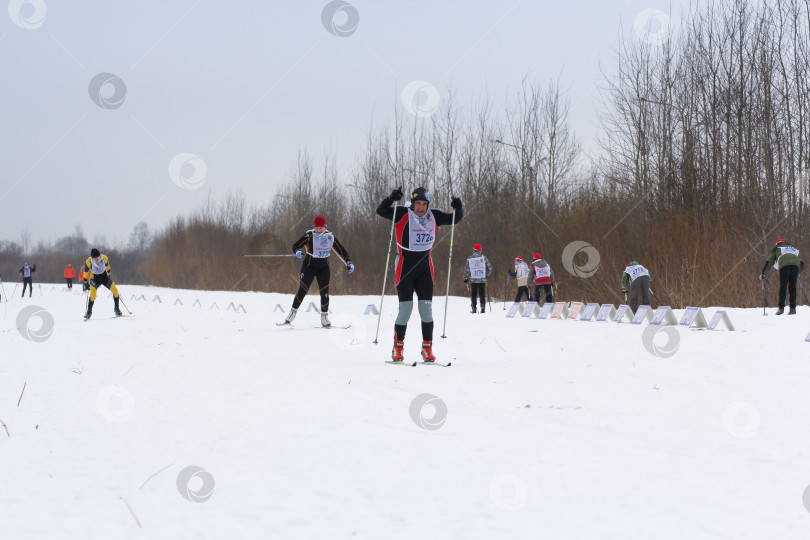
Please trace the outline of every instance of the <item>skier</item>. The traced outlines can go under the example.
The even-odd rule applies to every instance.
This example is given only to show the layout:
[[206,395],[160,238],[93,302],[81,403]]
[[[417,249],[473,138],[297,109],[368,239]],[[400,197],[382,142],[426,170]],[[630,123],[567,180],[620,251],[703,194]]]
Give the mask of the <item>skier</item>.
[[517,279],[518,289],[514,302],[520,302],[523,296],[525,295],[527,301],[531,301],[531,296],[528,287],[528,281],[530,273],[530,269],[520,256],[516,256],[514,260],[515,263],[515,267],[514,271],[508,271],[510,276]]
[[89,291],[89,285],[87,279],[87,272],[90,270],[83,264],[80,269],[79,280],[83,286],[83,291]]
[[27,261],[19,271],[20,275],[22,276],[23,282],[23,286],[22,297],[24,297],[25,291],[27,286],[29,289],[29,297],[32,297],[33,288],[32,283],[32,274],[36,272],[36,263],[29,267]]
[[85,267],[88,269],[85,276],[90,288],[90,295],[85,316],[85,320],[92,316],[92,311],[97,291],[100,286],[105,286],[112,292],[114,299],[114,314],[121,317],[122,313],[119,308],[119,292],[110,275],[111,268],[107,255],[102,255],[97,248],[92,248],[90,256],[85,263]]
[[473,253],[468,258],[465,265],[463,277],[464,283],[471,283],[471,302],[472,306],[471,313],[476,313],[477,307],[477,298],[480,297],[481,309],[481,313],[485,313],[486,303],[486,293],[485,291],[487,278],[492,272],[492,267],[487,257],[482,254],[482,247],[480,243],[473,246]]
[[321,323],[323,327],[330,327],[331,323],[328,317],[330,269],[327,261],[333,248],[346,264],[350,275],[354,270],[354,265],[351,261],[348,253],[332,232],[326,230],[326,219],[318,215],[313,222],[314,229],[309,230],[293,244],[292,249],[298,259],[303,258],[299,281],[300,285],[293,301],[292,308],[283,324],[291,324],[314,278],[317,278],[321,300]]
[[804,265],[803,260],[800,258],[798,249],[784,239],[778,239],[771,252],[769,257],[766,261],[759,279],[764,280],[772,267],[779,271],[780,280],[779,299],[778,309],[775,315],[780,315],[784,313],[784,309],[786,297],[786,289],[789,289],[789,302],[790,308],[789,315],[796,314],[796,286],[799,274],[802,272]]
[[64,271],[64,278],[65,278],[68,290],[72,290],[72,284],[75,277],[75,270],[71,264],[67,264],[67,265]]
[[622,291],[627,294],[629,286],[629,306],[633,313],[637,311],[639,304],[638,297],[640,291],[642,298],[641,305],[650,305],[650,284],[653,278],[652,273],[636,261],[631,261],[625,268],[622,278]]
[[549,303],[553,302],[553,287],[555,283],[553,271],[548,263],[542,257],[541,253],[534,253],[532,265],[534,274],[535,292],[535,301],[541,305],[541,299],[540,292],[542,288],[545,293],[545,302]]
[[455,221],[452,213],[429,209],[430,192],[424,187],[415,188],[410,197],[411,207],[399,206],[392,208],[393,203],[402,199],[403,194],[400,187],[392,191],[389,197],[384,198],[376,210],[377,215],[393,221],[396,234],[397,250],[395,281],[399,302],[399,311],[394,325],[395,333],[391,359],[395,362],[402,362],[403,358],[404,339],[407,328],[407,324],[413,309],[413,294],[417,295],[423,340],[421,355],[424,362],[428,363],[435,362],[436,358],[432,351],[433,331],[432,302],[434,283],[434,271],[431,252],[439,226],[460,222],[463,216],[462,202],[458,197],[452,197],[451,206],[455,211]]

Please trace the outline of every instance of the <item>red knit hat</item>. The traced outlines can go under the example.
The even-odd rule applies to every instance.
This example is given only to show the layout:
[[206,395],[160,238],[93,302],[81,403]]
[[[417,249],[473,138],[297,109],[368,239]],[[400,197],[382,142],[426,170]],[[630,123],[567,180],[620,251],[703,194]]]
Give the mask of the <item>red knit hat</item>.
[[542,258],[542,255],[540,253],[536,253],[533,255],[534,259],[534,260],[538,260]]
[[313,225],[316,227],[326,227],[326,220],[323,216],[318,216],[314,218]]
[[481,251],[482,249],[482,245],[477,243],[473,246],[474,251]]
[[520,256],[516,256],[515,259],[516,260],[523,261],[523,260]]
[[782,242],[786,242],[786,240],[782,238],[781,238],[776,241],[776,244],[778,244]]

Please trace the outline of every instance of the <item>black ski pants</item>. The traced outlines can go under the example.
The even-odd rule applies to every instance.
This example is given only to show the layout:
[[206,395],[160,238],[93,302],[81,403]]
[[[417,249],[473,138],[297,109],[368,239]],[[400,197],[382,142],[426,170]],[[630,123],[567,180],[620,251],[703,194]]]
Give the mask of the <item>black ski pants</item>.
[[29,296],[32,296],[33,289],[32,282],[32,277],[23,277],[23,287],[22,296],[24,297],[26,289],[27,286],[29,291]]
[[472,311],[475,312],[477,308],[477,299],[481,298],[480,299],[481,307],[481,312],[484,313],[486,306],[486,283],[471,283],[471,297]]
[[779,269],[780,280],[779,299],[778,307],[784,310],[786,298],[786,293],[789,292],[789,305],[791,309],[795,309],[797,305],[797,293],[796,288],[799,272],[799,266],[795,265],[787,265]]
[[542,285],[535,285],[535,301],[539,304],[541,304],[541,290],[544,290],[545,298],[544,303],[553,303],[553,292],[552,285],[548,284],[544,284]]
[[302,266],[300,274],[299,284],[299,288],[295,296],[292,307],[298,310],[312,283],[316,277],[318,283],[321,302],[321,312],[328,312],[329,306],[329,297],[330,269],[328,264],[315,266],[311,264],[308,266]]
[[650,277],[645,275],[637,278],[631,282],[629,289],[629,305],[634,314],[637,310],[639,306],[639,292],[641,295],[641,305],[650,305]]
[[526,301],[531,301],[531,297],[528,286],[519,286],[517,292],[515,299],[515,302],[520,302],[525,294]]

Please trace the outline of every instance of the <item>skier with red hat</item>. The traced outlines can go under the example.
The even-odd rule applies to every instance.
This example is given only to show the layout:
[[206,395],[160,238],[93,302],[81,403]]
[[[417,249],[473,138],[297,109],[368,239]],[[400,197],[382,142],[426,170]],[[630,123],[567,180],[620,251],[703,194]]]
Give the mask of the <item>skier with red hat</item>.
[[299,288],[294,298],[291,310],[282,325],[290,325],[295,318],[298,310],[314,279],[317,278],[321,302],[321,323],[323,327],[330,327],[331,323],[328,317],[330,272],[328,258],[333,250],[342,258],[350,275],[354,270],[354,265],[351,261],[348,253],[334,234],[326,229],[326,219],[318,215],[313,222],[313,229],[309,230],[293,244],[292,250],[297,258],[303,259],[299,280]]
[[776,242],[770,253],[769,257],[766,261],[759,279],[764,280],[771,268],[779,271],[780,281],[778,310],[775,315],[782,315],[784,311],[787,290],[789,290],[789,302],[790,308],[789,315],[796,314],[797,299],[796,288],[798,277],[805,265],[799,255],[799,250],[784,239],[780,238]]
[[528,282],[530,274],[529,266],[523,261],[522,257],[516,256],[514,260],[515,264],[515,268],[514,271],[509,271],[510,276],[517,279],[518,289],[515,299],[515,302],[520,302],[525,294],[525,296],[527,301],[531,301],[531,297],[528,286]]
[[533,258],[532,267],[534,275],[535,291],[535,301],[541,305],[541,298],[540,293],[541,289],[545,291],[545,302],[549,303],[553,302],[553,286],[555,285],[554,274],[550,266],[542,257],[541,253],[534,253]]
[[451,203],[454,213],[429,208],[430,194],[426,188],[420,187],[413,191],[410,198],[410,207],[402,206],[391,207],[393,203],[402,199],[403,195],[401,187],[394,190],[389,197],[384,198],[376,210],[377,214],[385,219],[393,220],[397,246],[395,281],[399,302],[399,312],[394,325],[395,332],[392,353],[392,361],[400,364],[403,360],[404,339],[408,321],[413,309],[413,294],[417,295],[423,340],[421,355],[424,363],[433,363],[436,359],[432,349],[434,323],[432,313],[432,303],[434,283],[434,271],[431,253],[439,226],[459,223],[464,215],[460,198],[453,197]]
[[482,254],[482,244],[474,244],[473,249],[473,253],[468,257],[465,265],[463,277],[464,283],[471,283],[471,302],[472,306],[471,313],[476,313],[477,309],[477,298],[480,297],[481,309],[481,313],[485,313],[486,309],[486,294],[485,290],[486,286],[487,278],[492,272],[492,267],[487,257]]

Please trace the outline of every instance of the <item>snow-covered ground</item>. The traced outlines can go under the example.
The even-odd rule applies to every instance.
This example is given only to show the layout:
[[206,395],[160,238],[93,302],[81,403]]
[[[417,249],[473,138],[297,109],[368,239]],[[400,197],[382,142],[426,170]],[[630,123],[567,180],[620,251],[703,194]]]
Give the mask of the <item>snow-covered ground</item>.
[[[289,308],[292,295],[175,290],[122,285],[122,297],[135,317],[113,319],[110,293],[101,293],[91,320],[83,323],[84,295],[45,285],[30,298],[2,299],[0,332],[0,485],[0,538],[169,538],[564,539],[805,539],[810,537],[810,516],[803,498],[810,481],[810,351],[810,309],[800,306],[798,316],[762,316],[762,310],[729,310],[738,332],[677,329],[655,335],[677,349],[667,359],[653,355],[643,341],[645,325],[505,318],[501,304],[485,314],[470,314],[468,299],[451,297],[445,339],[441,339],[444,299],[435,299],[436,355],[453,367],[387,365],[397,300],[386,296],[378,345],[373,344],[378,317],[363,313],[378,297],[332,297],[333,323],[352,323],[348,330],[322,330],[316,312],[299,311],[295,329],[274,326]],[[421,340],[416,312],[406,339],[406,359],[417,359]]]

